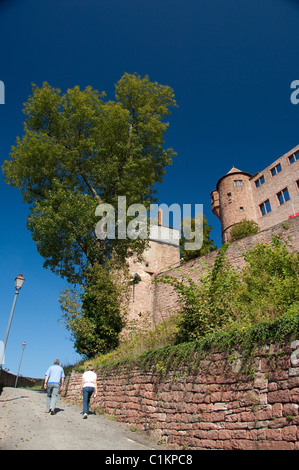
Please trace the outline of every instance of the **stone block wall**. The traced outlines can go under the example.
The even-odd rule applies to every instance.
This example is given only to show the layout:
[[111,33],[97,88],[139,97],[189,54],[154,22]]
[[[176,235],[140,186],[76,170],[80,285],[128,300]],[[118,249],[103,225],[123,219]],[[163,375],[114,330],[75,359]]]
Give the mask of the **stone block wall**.
[[[92,404],[93,408],[112,415],[118,420],[127,423],[130,427],[149,432],[152,437],[173,449],[266,450],[299,450],[299,340],[289,344],[265,346],[254,351],[249,373],[244,372],[245,363],[239,351],[229,355],[215,351],[200,359],[196,368],[190,369],[194,357],[190,357],[188,363],[166,370],[161,360],[145,369],[140,366],[127,363],[97,371],[98,375],[98,395]],[[80,392],[81,373],[73,371],[66,381],[65,393],[66,399],[76,403],[82,403]]]

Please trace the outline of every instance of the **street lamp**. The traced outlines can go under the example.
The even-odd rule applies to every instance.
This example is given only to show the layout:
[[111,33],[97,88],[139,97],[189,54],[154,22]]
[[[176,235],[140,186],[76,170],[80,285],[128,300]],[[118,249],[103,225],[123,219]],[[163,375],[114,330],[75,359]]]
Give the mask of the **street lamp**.
[[133,285],[133,302],[132,319],[132,339],[134,335],[134,318],[135,300],[135,285],[139,283],[141,281],[141,277],[136,273],[134,273],[133,278],[131,281],[131,282]]
[[23,355],[25,347],[26,347],[26,343],[24,341],[22,344],[22,350],[21,357],[20,361],[17,375],[15,383],[15,387],[16,389],[17,385],[19,374],[20,369]]
[[25,280],[22,274],[19,274],[15,279],[15,289],[16,289],[13,303],[7,328],[7,329],[4,342],[0,360],[0,369],[2,368],[2,364],[5,352],[7,341],[9,333],[13,315],[17,298],[19,292],[22,287]]

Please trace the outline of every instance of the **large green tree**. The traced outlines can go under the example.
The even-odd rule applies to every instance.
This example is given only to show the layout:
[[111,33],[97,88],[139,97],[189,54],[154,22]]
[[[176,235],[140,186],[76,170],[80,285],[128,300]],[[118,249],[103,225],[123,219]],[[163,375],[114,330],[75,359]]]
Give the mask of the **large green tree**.
[[[118,266],[131,253],[142,253],[146,245],[146,240],[133,240],[129,238],[99,239],[95,228],[99,219],[94,212],[100,203],[112,204],[117,214],[118,196],[125,196],[127,204],[142,203],[148,210],[151,203],[155,202],[155,184],[163,182],[163,177],[175,154],[171,148],[165,148],[164,140],[171,108],[176,106],[173,90],[169,86],[165,86],[133,74],[125,73],[115,86],[115,100],[107,100],[105,93],[101,93],[89,86],[82,90],[77,86],[63,93],[45,82],[42,87],[34,86],[23,111],[26,117],[23,136],[18,138],[12,149],[9,160],[5,161],[3,167],[6,182],[22,191],[24,202],[29,204],[30,210],[27,223],[40,254],[44,259],[44,265],[74,285],[80,285],[80,313],[73,314],[71,293],[61,297],[65,323],[73,332],[77,350],[87,356],[101,352],[116,344],[116,338],[123,324],[118,293],[113,287],[110,272],[113,258]],[[99,287],[112,295],[96,294]]]
[[141,242],[128,239],[101,241],[96,237],[95,230],[96,223],[95,210],[99,203],[108,203],[116,206],[118,196],[126,196],[127,204],[142,203],[148,208],[150,203],[156,202],[154,187],[156,183],[162,182],[166,167],[171,164],[174,153],[173,149],[164,149],[164,136],[168,126],[166,117],[170,115],[170,108],[176,105],[172,89],[134,74],[124,74],[115,87],[115,100],[105,101],[105,93],[100,93],[89,86],[82,91],[76,86],[64,93],[45,82],[41,88],[34,85],[33,92],[23,110],[26,116],[23,135],[12,148],[10,160],[4,162],[3,171],[7,183],[22,190],[24,201],[30,205],[28,224],[39,252],[45,259],[44,265],[72,283],[81,282],[85,269],[97,263],[104,265],[111,253],[126,254],[129,246],[134,250],[145,248]]

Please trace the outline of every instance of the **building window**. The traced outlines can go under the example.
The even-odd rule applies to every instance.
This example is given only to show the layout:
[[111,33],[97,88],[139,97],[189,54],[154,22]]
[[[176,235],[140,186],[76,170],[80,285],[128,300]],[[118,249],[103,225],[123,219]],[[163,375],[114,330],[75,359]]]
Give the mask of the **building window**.
[[243,185],[243,181],[241,180],[235,180],[234,182],[234,186],[237,187],[241,187],[242,189]]
[[257,187],[258,187],[265,183],[265,180],[263,175],[255,181],[256,188]]
[[282,169],[281,164],[278,164],[278,165],[271,169],[271,173],[273,177],[274,176],[280,172],[282,171]]
[[292,164],[296,161],[299,160],[299,153],[295,153],[297,154],[293,154],[292,156],[288,157],[289,163]]
[[277,195],[280,205],[282,205],[286,202],[290,200],[290,198],[289,193],[287,188],[284,189],[278,193],[277,194]]
[[270,211],[271,213],[271,207],[270,202],[271,201],[267,200],[261,204],[260,204],[259,208],[260,207],[261,212],[263,216],[269,213]]
[[244,211],[244,207],[240,207],[240,212],[243,212]]

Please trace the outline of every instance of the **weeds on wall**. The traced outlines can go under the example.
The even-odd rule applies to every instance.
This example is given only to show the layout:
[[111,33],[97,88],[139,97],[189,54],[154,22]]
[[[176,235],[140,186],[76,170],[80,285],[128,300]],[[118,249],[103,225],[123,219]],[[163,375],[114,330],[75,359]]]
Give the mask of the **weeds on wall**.
[[275,236],[270,244],[259,244],[244,254],[246,265],[242,270],[234,270],[226,258],[228,244],[224,245],[219,251],[212,269],[206,268],[205,274],[198,274],[199,278],[196,282],[184,273],[182,279],[164,275],[157,281],[171,284],[177,292],[181,303],[180,312],[153,330],[137,334],[134,339],[122,344],[119,348],[112,352],[94,359],[93,362],[96,367],[114,367],[125,364],[129,366],[137,365],[148,371],[153,365],[159,374],[163,374],[170,370],[175,370],[184,365],[189,369],[196,368],[204,354],[212,350],[216,350],[230,353],[239,348],[248,358],[256,346],[273,342],[278,343],[299,338],[299,255],[288,251],[287,243]]
[[[186,373],[197,370],[203,358],[212,351],[225,352],[228,357],[237,350],[241,351],[244,367],[248,367],[252,354],[256,347],[271,343],[277,344],[299,338],[299,302],[298,302],[277,320],[265,321],[256,324],[250,327],[239,327],[223,328],[205,335],[197,340],[150,349],[145,346],[143,351],[125,348],[126,343],[115,351],[106,355],[100,356],[90,361],[97,369],[116,370],[125,366],[132,371],[134,366],[144,370],[144,372],[155,371],[157,375],[161,377],[170,371],[181,372],[185,369]],[[84,362],[74,369],[83,371],[85,367]],[[141,336],[138,341],[141,341]]]
[[226,258],[226,254],[229,244],[223,245],[217,255],[213,268],[208,270],[202,275],[198,274],[197,282],[184,273],[181,279],[166,275],[160,277],[158,281],[171,284],[177,292],[181,303],[181,309],[179,313],[177,343],[199,340],[209,334],[222,330],[226,332],[242,330],[253,327],[258,324],[279,319],[282,315],[298,311],[299,295],[299,254],[288,251],[286,242],[282,241],[281,236],[274,236],[270,244],[258,244],[252,249],[243,254],[247,265],[241,270],[237,270],[232,267]]

